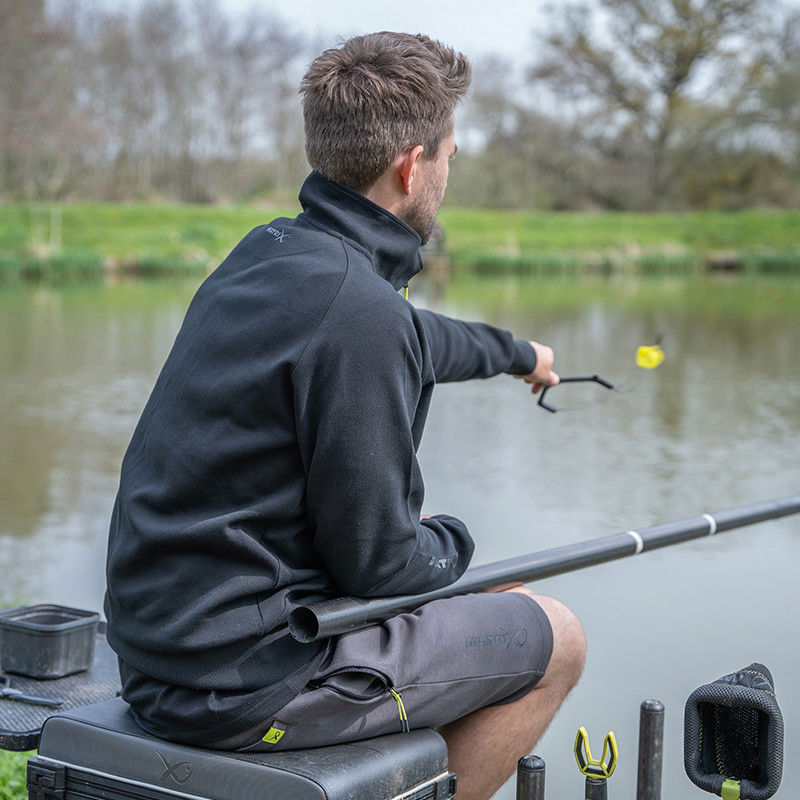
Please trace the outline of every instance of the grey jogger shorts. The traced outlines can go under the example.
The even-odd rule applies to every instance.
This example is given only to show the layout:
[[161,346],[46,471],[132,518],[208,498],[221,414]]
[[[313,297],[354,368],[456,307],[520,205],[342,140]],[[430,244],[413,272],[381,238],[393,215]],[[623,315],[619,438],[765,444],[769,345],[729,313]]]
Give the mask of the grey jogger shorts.
[[552,652],[553,638],[549,620],[539,605],[523,593],[507,592],[465,595],[431,602],[412,613],[402,614],[386,622],[337,637],[310,684],[286,706],[229,748],[248,751],[272,751],[313,747],[364,739],[403,730],[403,708],[410,728],[439,727],[483,707],[513,701],[530,691],[544,674]]

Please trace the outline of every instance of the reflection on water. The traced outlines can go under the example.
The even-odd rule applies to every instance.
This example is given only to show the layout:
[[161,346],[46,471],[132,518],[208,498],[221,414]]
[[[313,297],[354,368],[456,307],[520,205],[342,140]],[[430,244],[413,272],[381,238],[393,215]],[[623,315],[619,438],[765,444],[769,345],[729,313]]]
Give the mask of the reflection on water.
[[[800,491],[800,334],[800,292],[793,284],[776,282],[690,284],[682,282],[570,284],[538,281],[461,279],[437,293],[424,284],[412,288],[412,299],[467,318],[481,318],[553,345],[561,375],[601,374],[628,391],[610,394],[595,386],[560,387],[549,396],[563,410],[554,416],[540,409],[521,383],[505,377],[437,388],[421,453],[427,489],[426,511],[456,513],[468,523],[477,541],[476,561],[484,561]],[[0,601],[55,601],[98,609],[102,596],[106,530],[123,450],[182,318],[194,287],[162,283],[89,288],[4,290],[0,304]],[[590,645],[586,676],[538,748],[548,763],[548,793],[553,797],[579,796],[582,784],[569,751],[578,725],[587,725],[594,743],[614,727],[622,749],[614,795],[633,797],[639,701],[654,695],[667,703],[665,797],[696,797],[680,766],[682,704],[693,687],[754,660],[763,660],[774,672],[787,723],[787,742],[800,735],[800,693],[793,684],[800,653],[795,566],[800,560],[800,519],[788,518],[707,541],[696,542],[543,582],[539,588],[570,603],[585,623]],[[636,371],[634,349],[660,336],[668,359],[655,372]],[[787,774],[795,759],[787,750]]]
[[4,579],[0,594],[3,601],[49,599],[97,607],[102,596],[104,541],[122,453],[156,374],[170,346],[191,294],[191,289],[165,285],[136,285],[107,288],[18,290],[0,295],[0,488],[0,565]]

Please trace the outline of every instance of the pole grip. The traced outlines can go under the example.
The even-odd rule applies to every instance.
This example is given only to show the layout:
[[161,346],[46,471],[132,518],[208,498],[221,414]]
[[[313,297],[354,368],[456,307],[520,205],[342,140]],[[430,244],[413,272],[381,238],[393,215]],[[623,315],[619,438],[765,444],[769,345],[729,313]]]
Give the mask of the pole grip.
[[636,800],[660,800],[661,794],[663,759],[664,706],[660,701],[652,699],[641,702],[640,710],[639,745]]
[[544,800],[545,794],[545,773],[546,769],[545,762],[542,758],[536,755],[527,755],[519,759],[517,769],[516,800]]

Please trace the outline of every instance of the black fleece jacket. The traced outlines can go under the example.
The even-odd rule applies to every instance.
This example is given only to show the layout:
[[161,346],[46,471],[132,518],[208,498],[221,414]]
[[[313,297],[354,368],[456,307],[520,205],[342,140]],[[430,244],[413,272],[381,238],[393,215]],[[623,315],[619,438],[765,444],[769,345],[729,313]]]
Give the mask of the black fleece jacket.
[[382,595],[421,592],[452,583],[467,567],[474,547],[463,522],[444,514],[420,521],[424,490],[417,454],[434,383],[532,371],[536,361],[532,347],[489,325],[459,321],[414,308],[396,292],[422,267],[419,236],[399,219],[352,190],[312,172],[300,192],[303,213],[294,219],[279,219],[251,231],[198,290],[125,454],[110,528],[105,609],[109,641],[120,657],[124,694],[143,726],[158,735],[198,745],[244,732],[279,709],[303,688],[324,655],[325,644],[302,645],[286,634],[287,615],[299,604],[341,595]]

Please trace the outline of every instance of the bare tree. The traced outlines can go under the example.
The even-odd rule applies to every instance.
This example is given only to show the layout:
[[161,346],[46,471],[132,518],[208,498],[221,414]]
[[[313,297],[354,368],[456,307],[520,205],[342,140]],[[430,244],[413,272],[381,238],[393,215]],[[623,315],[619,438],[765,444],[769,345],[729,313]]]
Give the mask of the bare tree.
[[[495,55],[475,62],[473,92],[459,120],[459,155],[451,174],[450,202],[513,207],[675,208],[690,205],[790,204],[797,202],[800,174],[800,12],[790,13],[775,0],[565,0],[551,10],[547,28],[538,36],[537,60],[528,73],[508,58]],[[218,0],[136,0],[125,5],[99,0],[0,0],[0,196],[19,198],[171,198],[194,201],[230,200],[293,191],[306,170],[297,84],[313,48],[285,19],[255,4],[249,13],[234,15]]]
[[767,126],[778,134],[781,150],[785,156],[793,161],[796,168],[800,166],[800,9],[787,15],[777,35],[770,39],[759,61],[760,68],[755,78]]
[[234,24],[224,16],[215,0],[201,0],[194,5],[198,16],[198,34],[209,101],[212,105],[216,140],[222,153],[236,165],[233,170],[236,194],[252,189],[253,173],[249,162],[257,156],[271,164],[270,175],[263,175],[261,184],[268,182],[275,188],[285,188],[289,178],[297,177],[291,167],[297,156],[297,143],[302,140],[297,89],[302,57],[305,53],[306,43],[284,20],[255,6]]
[[762,0],[601,0],[593,6],[571,1],[551,11],[551,26],[542,41],[542,56],[529,73],[532,81],[544,83],[559,97],[571,100],[574,119],[580,122],[586,133],[584,140],[611,174],[624,174],[623,165],[641,162],[644,168],[637,171],[644,181],[638,188],[629,180],[634,196],[646,196],[648,205],[657,205],[664,200],[673,200],[681,165],[670,159],[670,150],[681,142],[684,120],[693,110],[700,92],[713,96],[717,107],[730,109],[729,101],[737,89],[730,80],[736,73],[724,68],[736,57],[741,58],[744,41],[751,39],[766,3]]
[[74,106],[74,90],[67,65],[69,58],[69,41],[47,20],[44,0],[0,0],[0,157],[0,184],[7,192],[27,198],[37,197],[58,198],[66,185],[78,147],[86,135],[86,126]]

